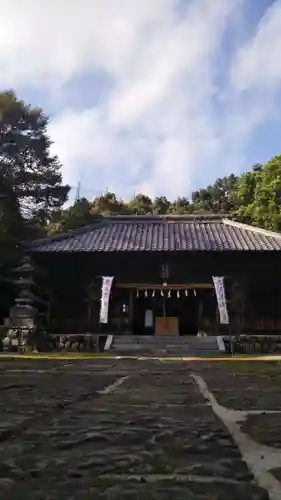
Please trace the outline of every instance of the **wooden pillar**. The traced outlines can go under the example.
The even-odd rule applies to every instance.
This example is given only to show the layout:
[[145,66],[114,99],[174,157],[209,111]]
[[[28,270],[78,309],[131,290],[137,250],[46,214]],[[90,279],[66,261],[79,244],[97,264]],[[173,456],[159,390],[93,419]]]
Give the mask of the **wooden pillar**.
[[203,314],[203,300],[199,300],[198,303],[198,331],[202,330],[201,329],[202,320]]
[[134,305],[133,294],[134,290],[133,289],[129,289],[129,327],[132,335],[133,333],[133,303]]
[[163,317],[166,318],[166,300],[165,293],[162,298],[163,300]]
[[47,317],[47,321],[49,325],[50,322],[52,313],[52,292],[50,289],[48,292],[47,313],[46,314]]
[[216,336],[218,336],[219,332],[220,319],[219,314],[218,306],[216,306],[216,318],[215,322]]

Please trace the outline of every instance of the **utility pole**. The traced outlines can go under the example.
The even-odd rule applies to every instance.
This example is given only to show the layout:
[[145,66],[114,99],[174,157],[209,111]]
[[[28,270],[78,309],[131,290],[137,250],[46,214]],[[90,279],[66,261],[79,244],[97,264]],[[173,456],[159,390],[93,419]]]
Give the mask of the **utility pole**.
[[79,180],[76,190],[76,195],[75,200],[76,202],[80,200],[80,194],[81,184]]

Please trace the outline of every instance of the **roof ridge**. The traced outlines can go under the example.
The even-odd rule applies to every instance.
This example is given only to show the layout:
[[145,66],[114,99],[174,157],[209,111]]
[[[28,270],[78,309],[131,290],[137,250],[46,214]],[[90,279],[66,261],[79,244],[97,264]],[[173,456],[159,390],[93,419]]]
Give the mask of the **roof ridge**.
[[226,218],[221,221],[226,225],[243,229],[258,233],[262,235],[269,236],[276,238],[281,239],[281,233],[276,232],[258,227],[257,226],[253,226],[240,222]]
[[203,221],[222,221],[222,219],[226,217],[226,214],[212,214],[208,213],[196,214],[176,214],[170,213],[172,214],[152,214],[136,215],[138,214],[111,215],[103,217],[103,219],[108,220],[144,220],[151,221],[156,220],[154,221],[169,220],[188,220],[192,221],[196,220]]

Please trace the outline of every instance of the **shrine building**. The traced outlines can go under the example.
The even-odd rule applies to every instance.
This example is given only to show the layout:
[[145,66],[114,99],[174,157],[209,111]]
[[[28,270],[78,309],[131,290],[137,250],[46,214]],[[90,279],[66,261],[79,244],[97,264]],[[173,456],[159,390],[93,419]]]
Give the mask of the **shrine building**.
[[[245,333],[281,333],[281,235],[276,233],[249,226],[218,216],[121,216],[97,217],[92,224],[61,234],[33,241],[26,246],[26,252],[40,271],[38,275],[38,287],[43,290],[48,304],[47,311],[42,313],[42,320],[54,331],[64,331],[68,333],[103,332],[107,334],[157,335],[196,335],[201,332],[207,335],[217,335],[226,328],[220,324],[216,297],[213,281],[214,276],[225,277],[226,296],[232,329]],[[110,293],[107,324],[100,324],[101,283],[104,276],[114,277]]]

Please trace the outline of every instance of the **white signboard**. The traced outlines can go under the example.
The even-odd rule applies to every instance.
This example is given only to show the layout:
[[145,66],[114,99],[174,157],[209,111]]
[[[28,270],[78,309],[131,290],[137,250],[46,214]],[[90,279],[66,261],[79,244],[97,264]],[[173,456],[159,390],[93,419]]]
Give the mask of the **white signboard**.
[[226,299],[225,293],[224,282],[224,277],[213,277],[213,279],[216,295],[218,306],[220,319],[220,323],[223,324],[229,324],[229,318]]
[[146,329],[147,327],[149,328],[153,327],[153,311],[151,310],[146,310],[145,313],[145,325]]
[[102,294],[101,298],[100,317],[100,323],[107,323],[108,321],[108,317],[109,301],[111,288],[113,280],[113,277],[109,277],[106,276],[102,277]]

